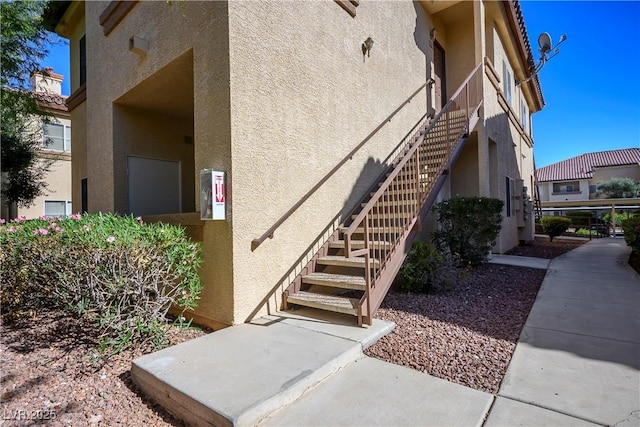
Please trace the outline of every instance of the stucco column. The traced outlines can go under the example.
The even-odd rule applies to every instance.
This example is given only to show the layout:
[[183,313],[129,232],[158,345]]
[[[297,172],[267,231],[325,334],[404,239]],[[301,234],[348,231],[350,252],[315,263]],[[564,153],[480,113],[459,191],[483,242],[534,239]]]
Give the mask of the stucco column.
[[[474,45],[475,64],[482,63],[484,58],[486,55],[486,46],[485,23],[485,15],[484,2],[481,0],[473,2],[474,18]],[[484,67],[483,63],[482,67]]]
[[490,168],[489,145],[489,140],[487,134],[486,128],[483,121],[480,121],[476,127],[477,131],[478,143],[478,194],[483,197],[490,197]]

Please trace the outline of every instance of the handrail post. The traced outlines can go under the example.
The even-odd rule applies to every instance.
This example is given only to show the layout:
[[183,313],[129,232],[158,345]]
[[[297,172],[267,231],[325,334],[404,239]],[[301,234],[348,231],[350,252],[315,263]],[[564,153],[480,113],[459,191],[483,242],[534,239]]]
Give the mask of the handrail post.
[[470,124],[470,112],[469,91],[469,84],[468,82],[465,86],[466,105],[467,133],[471,133]]

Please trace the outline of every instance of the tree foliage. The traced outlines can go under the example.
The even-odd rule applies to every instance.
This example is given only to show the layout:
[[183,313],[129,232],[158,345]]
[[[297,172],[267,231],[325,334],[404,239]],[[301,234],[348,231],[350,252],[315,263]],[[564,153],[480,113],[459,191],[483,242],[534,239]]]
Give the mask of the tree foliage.
[[44,178],[51,162],[39,161],[37,154],[42,142],[39,126],[33,124],[51,121],[49,113],[39,106],[33,94],[29,89],[29,80],[32,73],[40,68],[40,62],[48,55],[48,46],[51,40],[50,35],[44,27],[41,15],[47,2],[28,0],[23,1],[0,1],[0,26],[2,45],[0,63],[1,132],[2,138],[1,150],[2,198],[22,206],[29,206],[35,197],[43,193],[46,186]]
[[436,246],[442,253],[448,253],[463,265],[477,265],[485,261],[489,251],[494,244],[501,229],[502,219],[501,214],[504,202],[498,199],[471,197],[456,197],[449,200],[442,201],[434,206],[433,210],[438,216],[438,221],[440,229],[433,234],[433,239]]
[[597,190],[605,194],[610,198],[638,197],[640,190],[640,184],[636,184],[631,178],[613,178],[605,181],[601,181],[597,183]]

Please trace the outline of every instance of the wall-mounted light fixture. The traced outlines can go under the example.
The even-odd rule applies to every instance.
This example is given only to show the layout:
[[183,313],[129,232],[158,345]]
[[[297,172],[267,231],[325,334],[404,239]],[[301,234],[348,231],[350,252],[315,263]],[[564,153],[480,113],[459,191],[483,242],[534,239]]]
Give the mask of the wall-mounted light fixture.
[[369,37],[363,42],[362,47],[362,53],[368,57],[370,56],[370,51],[372,48],[374,44],[374,42],[371,37]]
[[138,36],[132,36],[129,40],[129,50],[141,56],[146,56],[148,49],[148,41]]
[[432,28],[429,34],[430,40],[430,41],[434,41],[436,37],[437,33],[437,30],[434,26],[433,30]]

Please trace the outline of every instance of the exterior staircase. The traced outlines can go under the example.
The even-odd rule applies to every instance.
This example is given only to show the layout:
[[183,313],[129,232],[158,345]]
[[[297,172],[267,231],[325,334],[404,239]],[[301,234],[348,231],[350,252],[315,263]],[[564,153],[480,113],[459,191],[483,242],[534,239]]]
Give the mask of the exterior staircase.
[[481,80],[481,68],[479,64],[467,78],[435,118],[417,125],[417,131],[363,201],[346,221],[333,234],[283,294],[285,309],[292,305],[309,307],[357,316],[359,325],[370,324],[399,269],[424,218],[431,208],[453,165],[478,120],[478,112],[482,103]]

